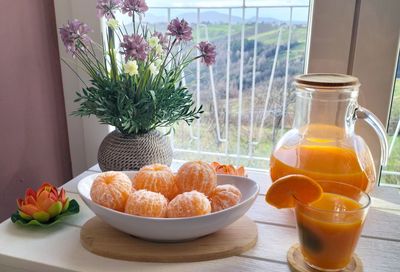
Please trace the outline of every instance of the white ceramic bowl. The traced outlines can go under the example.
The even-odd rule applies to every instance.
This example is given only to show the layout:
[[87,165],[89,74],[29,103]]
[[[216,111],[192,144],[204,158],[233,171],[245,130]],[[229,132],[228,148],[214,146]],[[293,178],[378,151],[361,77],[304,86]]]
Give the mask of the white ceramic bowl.
[[[231,184],[236,186],[242,193],[242,198],[239,204],[221,211],[202,216],[183,218],[159,218],[143,217],[127,214],[110,209],[97,204],[92,201],[90,195],[90,190],[93,182],[98,174],[94,174],[81,179],[78,185],[78,191],[83,200],[93,212],[105,222],[117,229],[126,233],[145,239],[149,240],[169,242],[189,240],[210,234],[219,230],[229,225],[237,220],[247,212],[254,202],[259,192],[259,185],[254,181],[248,178],[226,175],[218,175],[217,180],[218,184]],[[131,171],[124,172],[130,177],[134,176],[136,172]]]

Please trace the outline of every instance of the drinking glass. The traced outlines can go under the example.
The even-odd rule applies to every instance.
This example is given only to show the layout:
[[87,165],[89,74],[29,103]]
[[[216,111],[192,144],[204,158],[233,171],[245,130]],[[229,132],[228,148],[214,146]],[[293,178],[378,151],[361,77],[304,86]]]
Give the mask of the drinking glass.
[[322,271],[339,271],[343,269],[350,263],[364,224],[365,219],[371,202],[369,195],[358,188],[354,186],[343,183],[331,181],[318,181],[324,192],[321,199],[310,204],[303,204],[297,201],[295,211],[300,243],[300,249],[306,263],[313,268]]

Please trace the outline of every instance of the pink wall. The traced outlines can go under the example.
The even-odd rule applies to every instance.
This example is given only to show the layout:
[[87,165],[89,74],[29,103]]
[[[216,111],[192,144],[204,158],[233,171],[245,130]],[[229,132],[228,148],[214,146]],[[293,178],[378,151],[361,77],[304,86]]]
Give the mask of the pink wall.
[[6,219],[16,208],[15,199],[22,196],[27,187],[37,188],[44,180],[60,185],[71,178],[71,169],[64,102],[62,88],[61,74],[57,42],[57,32],[55,21],[54,5],[52,0],[19,0],[17,1],[3,1],[0,13],[0,221]]

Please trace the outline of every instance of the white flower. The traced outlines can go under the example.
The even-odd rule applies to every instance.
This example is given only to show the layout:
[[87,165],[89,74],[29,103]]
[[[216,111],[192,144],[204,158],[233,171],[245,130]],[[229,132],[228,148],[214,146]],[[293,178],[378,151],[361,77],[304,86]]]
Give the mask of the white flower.
[[162,59],[156,59],[154,62],[157,67],[160,67],[163,61]]
[[129,61],[125,64],[123,66],[125,74],[126,73],[130,75],[130,76],[137,75],[138,73],[138,66],[136,61],[135,60],[133,61]]
[[155,47],[155,50],[158,55],[162,55],[164,52],[163,48],[161,44],[157,44]]
[[119,23],[118,20],[112,18],[110,19],[106,22],[107,26],[114,30],[119,27]]
[[157,64],[152,63],[149,65],[149,69],[152,75],[154,76],[158,74],[159,72],[159,68],[155,65]]
[[152,48],[157,47],[155,46],[159,45],[159,38],[155,36],[151,37],[148,41],[149,46]]

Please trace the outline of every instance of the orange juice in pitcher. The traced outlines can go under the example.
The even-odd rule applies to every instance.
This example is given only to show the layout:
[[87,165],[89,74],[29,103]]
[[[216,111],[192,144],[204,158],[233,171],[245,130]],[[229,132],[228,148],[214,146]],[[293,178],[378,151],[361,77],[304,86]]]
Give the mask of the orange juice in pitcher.
[[338,74],[309,74],[296,77],[296,102],[294,123],[293,128],[280,139],[271,155],[270,168],[271,177],[273,181],[283,176],[291,174],[302,174],[317,180],[332,180],[349,184],[357,187],[366,192],[370,191],[376,182],[376,174],[375,167],[371,153],[365,141],[354,132],[355,120],[363,119],[372,126],[379,136],[381,147],[381,163],[385,164],[387,157],[387,142],[383,126],[374,114],[358,105],[357,100],[359,83],[357,78],[351,76]]

